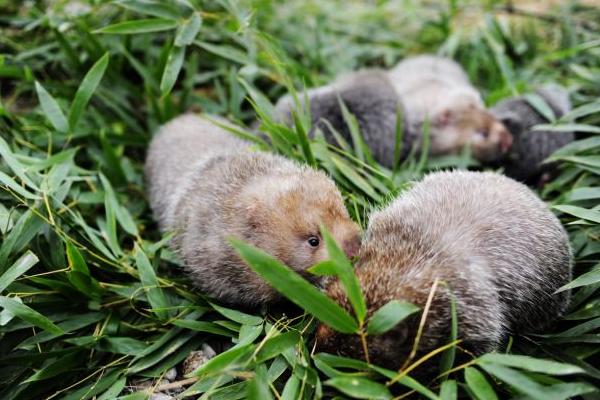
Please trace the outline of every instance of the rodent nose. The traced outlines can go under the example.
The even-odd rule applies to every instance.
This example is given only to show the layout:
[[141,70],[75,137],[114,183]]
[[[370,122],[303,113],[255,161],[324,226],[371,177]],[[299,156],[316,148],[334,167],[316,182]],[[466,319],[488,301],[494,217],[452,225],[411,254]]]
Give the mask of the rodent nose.
[[343,245],[343,249],[345,253],[348,258],[352,258],[356,256],[358,253],[360,248],[361,242],[360,236],[356,236],[351,239],[345,241]]

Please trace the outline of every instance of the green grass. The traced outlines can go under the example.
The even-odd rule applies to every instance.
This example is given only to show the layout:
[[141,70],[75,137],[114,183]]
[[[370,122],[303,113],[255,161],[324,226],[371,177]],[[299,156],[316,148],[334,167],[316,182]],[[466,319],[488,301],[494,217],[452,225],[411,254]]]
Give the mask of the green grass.
[[[186,394],[203,398],[388,398],[414,391],[423,398],[526,398],[565,399],[585,392],[588,399],[597,398],[600,387],[600,263],[600,80],[600,10],[568,2],[529,16],[507,16],[501,3],[452,1],[425,5],[408,1],[288,1],[283,4],[274,0],[157,2],[152,0],[92,1],[76,10],[66,2],[27,2],[0,0],[0,309],[0,399],[145,399],[148,393],[130,393],[124,386],[134,378],[158,378],[207,341],[222,340],[236,345],[204,365]],[[511,338],[506,351],[515,355],[487,355],[460,366],[447,356],[439,372],[454,371],[432,382],[418,382],[402,373],[331,355],[311,353],[311,339],[316,322],[309,314],[287,318],[278,314],[250,315],[214,305],[193,291],[152,220],[144,193],[142,166],[148,141],[158,125],[189,109],[220,115],[248,127],[258,114],[272,144],[256,144],[328,170],[343,192],[352,216],[364,226],[369,208],[383,203],[432,168],[473,165],[468,155],[428,160],[413,157],[392,172],[374,164],[366,148],[356,143],[336,150],[317,139],[306,142],[307,115],[299,115],[293,130],[273,123],[271,102],[290,89],[324,84],[341,72],[365,66],[389,67],[405,55],[427,51],[449,55],[461,61],[490,104],[513,94],[524,93],[542,83],[556,82],[569,87],[576,110],[552,126],[557,132],[575,123],[581,139],[552,156],[561,164],[561,174],[540,193],[567,225],[577,260],[572,307],[565,319],[544,335]],[[259,267],[273,262],[238,244]],[[334,269],[352,286],[342,259]],[[387,326],[385,310],[371,331]],[[343,320],[339,327],[353,329],[362,322]],[[316,312],[320,319],[332,316]]]

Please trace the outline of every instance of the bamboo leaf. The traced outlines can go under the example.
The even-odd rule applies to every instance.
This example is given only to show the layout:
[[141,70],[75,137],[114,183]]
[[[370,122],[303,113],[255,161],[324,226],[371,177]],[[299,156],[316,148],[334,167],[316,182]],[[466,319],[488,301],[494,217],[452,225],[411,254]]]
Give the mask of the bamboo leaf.
[[0,293],[2,292],[12,283],[20,276],[26,272],[32,267],[39,261],[38,257],[32,252],[29,250],[19,258],[19,259],[15,261],[11,267],[0,276]]
[[465,378],[466,382],[469,388],[475,395],[478,400],[497,400],[498,398],[495,392],[483,374],[476,369],[477,368],[469,367],[464,370]]
[[152,307],[153,311],[160,320],[165,320],[168,316],[168,312],[169,304],[159,284],[154,270],[143,250],[136,243],[134,249],[135,259],[141,282],[144,287],[149,302]]
[[297,274],[263,251],[235,239],[230,239],[231,244],[242,258],[253,270],[274,287],[278,291],[290,300],[326,324],[342,333],[354,333],[359,329],[355,320],[337,304]]
[[76,93],[69,112],[68,121],[69,128],[72,132],[75,129],[85,107],[91,98],[101,80],[108,65],[109,58],[109,54],[105,53],[90,69],[83,79]]
[[37,95],[43,111],[46,117],[57,131],[64,133],[68,132],[69,128],[68,122],[59,105],[56,100],[52,97],[40,83],[36,81],[35,84]]
[[200,29],[202,23],[202,19],[198,13],[193,13],[189,19],[185,20],[183,24],[179,27],[175,41],[175,46],[183,47],[192,44],[198,33]]
[[93,33],[116,34],[137,34],[162,31],[175,29],[178,24],[176,20],[161,18],[156,18],[152,19],[141,19],[129,21],[125,21],[104,27],[93,32]]
[[373,335],[381,334],[391,329],[407,317],[420,310],[418,307],[410,303],[396,300],[392,300],[386,304],[374,313],[369,322],[367,329],[367,333]]
[[173,46],[170,51],[167,60],[163,73],[160,84],[161,96],[166,96],[172,89],[175,84],[180,71],[183,64],[183,60],[185,55],[185,47],[181,47]]
[[51,321],[43,315],[24,304],[16,300],[16,298],[11,298],[3,296],[0,296],[0,306],[17,317],[50,333],[59,335],[65,333]]
[[328,380],[323,384],[334,387],[343,393],[358,399],[374,399],[385,400],[393,398],[387,387],[383,385],[364,378],[356,377],[349,377],[341,376]]

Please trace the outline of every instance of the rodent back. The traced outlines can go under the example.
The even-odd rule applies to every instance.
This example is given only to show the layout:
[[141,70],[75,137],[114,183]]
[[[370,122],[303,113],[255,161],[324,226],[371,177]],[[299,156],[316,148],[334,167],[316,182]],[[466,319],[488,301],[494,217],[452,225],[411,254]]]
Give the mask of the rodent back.
[[[575,137],[573,132],[555,132],[532,130],[535,125],[549,122],[523,98],[519,96],[504,100],[496,104],[491,110],[494,116],[505,124],[513,136],[513,144],[510,151],[501,164],[504,168],[507,175],[515,179],[531,184],[536,184],[543,172],[553,172],[556,166],[552,164],[542,164],[553,152],[573,141]],[[563,88],[553,87],[542,87],[536,92],[543,98],[553,111],[558,119],[570,110],[570,103],[567,92]]]
[[[342,76],[333,86],[331,91],[315,95],[311,99],[311,115],[314,125],[314,129],[319,128],[324,134],[328,142],[336,144],[333,134],[329,128],[329,124],[348,142],[352,143],[352,135],[344,117],[340,102],[344,104],[350,113],[355,117],[364,141],[377,161],[388,167],[392,167],[394,162],[394,150],[396,139],[397,118],[405,118],[406,113],[400,99],[393,89],[384,71],[374,70],[364,70]],[[402,138],[400,160],[404,159],[408,154],[411,148],[413,139],[403,120],[400,125],[403,129]]]
[[[341,75],[330,85],[308,90],[305,94],[297,94],[302,105],[306,96],[309,100],[312,128],[308,135],[314,136],[317,129],[323,131],[326,141],[334,145],[338,144],[330,127],[340,134],[345,141],[352,143],[352,136],[340,105],[340,100],[357,120],[364,142],[370,149],[375,159],[382,164],[388,167],[392,167],[394,162],[394,152],[397,116],[404,117],[406,113],[400,99],[393,89],[385,71],[373,69],[367,69]],[[293,107],[291,96],[286,95],[277,102],[276,109],[281,117],[286,123],[291,123],[291,114]],[[401,123],[403,130],[400,159],[404,159],[412,146],[412,137],[405,123]]]
[[244,150],[248,144],[206,119],[190,114],[186,114],[174,119],[160,128],[151,142],[147,153],[145,168],[145,173],[149,191],[150,204],[163,230],[165,229],[167,224],[166,219],[173,207],[175,199],[179,193],[188,183],[190,171],[200,168],[202,164],[211,158],[221,154],[235,153]]
[[423,241],[441,249],[460,252],[465,256],[482,261],[492,272],[495,285],[505,309],[508,323],[514,329],[538,329],[563,312],[568,302],[568,294],[553,295],[554,291],[569,281],[571,272],[571,253],[566,233],[558,220],[538,197],[525,186],[498,174],[469,172],[442,172],[431,174],[393,203],[382,217],[396,219],[400,227],[418,225],[425,227]]

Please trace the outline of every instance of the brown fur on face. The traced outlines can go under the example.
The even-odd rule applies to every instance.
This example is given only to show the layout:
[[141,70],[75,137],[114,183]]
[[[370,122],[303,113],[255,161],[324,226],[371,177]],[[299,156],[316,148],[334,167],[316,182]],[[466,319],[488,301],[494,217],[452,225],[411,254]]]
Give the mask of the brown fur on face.
[[507,128],[498,120],[488,112],[472,103],[465,107],[457,109],[447,109],[438,114],[433,120],[431,134],[432,154],[455,154],[461,151],[466,145],[470,146],[473,155],[477,160],[489,162],[497,160],[503,157],[511,147],[513,139]]
[[[349,257],[354,257],[360,245],[360,229],[350,218],[339,192],[331,180],[321,172],[305,169],[301,174],[294,176],[289,175],[271,176],[268,186],[274,191],[264,190],[254,194],[246,200],[251,204],[248,217],[251,222],[247,236],[253,244],[268,252],[298,272],[302,272],[317,263],[329,258],[320,229],[321,225],[325,227]],[[312,237],[317,237],[319,246],[311,246],[308,241]],[[256,182],[260,186],[265,186],[263,182]]]
[[278,292],[255,273],[239,256],[229,242],[232,237],[241,239],[266,251],[306,277],[305,269],[328,257],[318,231],[321,224],[325,225],[339,244],[351,255],[359,246],[359,231],[348,215],[339,192],[331,179],[321,172],[305,167],[285,157],[249,149],[250,144],[232,135],[209,119],[192,115],[182,115],[162,127],[153,139],[149,148],[145,168],[151,207],[162,232],[173,232],[171,245],[183,261],[185,269],[198,291],[223,303],[244,307],[253,307],[269,304],[280,299]]

